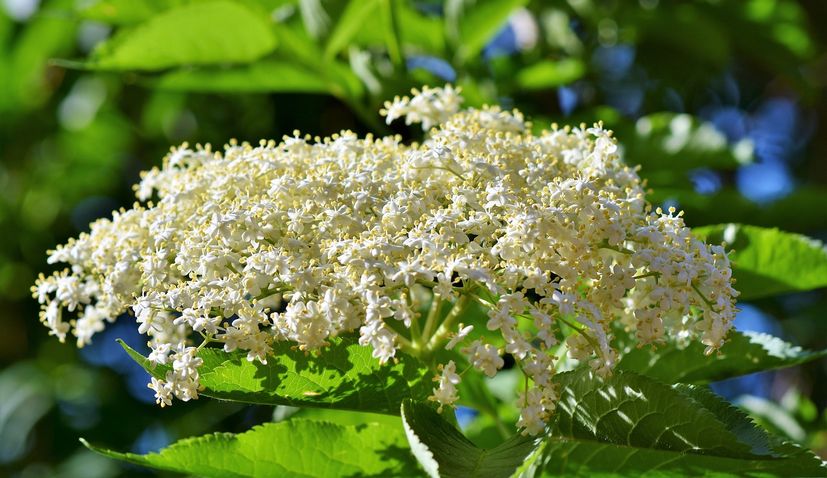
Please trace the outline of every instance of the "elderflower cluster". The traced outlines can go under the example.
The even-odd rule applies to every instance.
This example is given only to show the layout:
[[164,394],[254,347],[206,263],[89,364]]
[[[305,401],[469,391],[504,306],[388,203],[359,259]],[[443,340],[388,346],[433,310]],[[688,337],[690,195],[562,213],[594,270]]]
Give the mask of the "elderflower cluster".
[[[446,348],[456,359],[439,365],[432,399],[447,407],[459,400],[458,385],[467,366],[493,377],[504,365],[503,355],[511,354],[529,381],[517,404],[522,409],[518,425],[527,433],[538,433],[549,420],[559,395],[552,381],[558,352],[565,350],[603,375],[612,371],[617,355],[612,346],[613,323],[622,324],[642,345],[662,343],[666,336],[700,339],[710,353],[722,344],[735,313],[730,264],[722,246],[708,246],[691,235],[680,214],[649,209],[639,175],[620,160],[616,141],[601,126],[557,129],[534,135],[521,114],[492,107],[461,109],[459,91],[447,87],[424,90],[384,105],[388,122],[400,116],[429,130],[423,143],[404,144],[399,136],[359,138],[350,131],[322,139],[296,135],[255,145],[231,143],[220,153],[205,147],[172,149],[160,167],[144,173],[135,189],[139,202],[91,225],[91,231],[50,252],[49,263],[67,263],[68,268],[38,280],[32,292],[42,305],[41,319],[61,341],[71,332],[80,347],[121,314],[130,310],[151,348],[150,361],[173,366],[165,378],[150,383],[160,405],[197,398],[199,361],[194,344],[217,342],[228,352],[242,350],[250,361],[267,361],[275,342],[287,341],[307,351],[322,349],[337,335],[354,332],[383,364],[402,351],[425,359]],[[488,313],[471,325],[456,324],[465,309],[481,304]]]

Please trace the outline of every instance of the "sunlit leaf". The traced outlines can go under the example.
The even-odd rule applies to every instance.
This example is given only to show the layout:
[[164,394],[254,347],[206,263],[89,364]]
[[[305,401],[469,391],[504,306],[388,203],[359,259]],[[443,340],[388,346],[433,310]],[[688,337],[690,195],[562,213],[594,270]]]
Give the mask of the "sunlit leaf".
[[[90,0],[92,1],[77,2],[76,12],[80,18],[113,25],[133,25],[148,20],[154,16],[172,8],[188,4],[196,3],[204,0]],[[235,3],[242,3],[249,8],[258,10],[263,14],[268,14],[283,6],[297,3],[297,0],[234,0]]]
[[715,353],[704,355],[705,346],[695,340],[683,347],[672,341],[654,348],[650,347],[635,348],[633,341],[627,334],[620,334],[622,355],[618,365],[618,369],[633,371],[669,383],[706,383],[760,371],[794,366],[827,356],[827,351],[812,352],[792,345],[778,338],[765,333],[731,331],[725,344]]
[[308,93],[327,93],[330,89],[325,79],[294,62],[271,60],[265,60],[255,63],[224,68],[218,67],[209,67],[194,69],[181,69],[169,72],[152,81],[153,86],[158,88],[179,91],[245,93],[285,92]]
[[[274,344],[273,351],[266,364],[248,361],[242,352],[227,353],[220,349],[206,348],[198,352],[204,363],[199,369],[203,395],[219,399],[259,404],[301,406],[344,409],[392,414],[397,414],[402,400],[409,398],[422,400],[432,393],[432,376],[427,367],[414,358],[397,352],[396,362],[382,365],[372,356],[372,348],[359,345],[356,338],[345,337],[332,340],[332,344],[319,352],[317,356],[300,350],[291,343],[282,342]],[[156,377],[163,378],[169,367],[153,366],[147,359],[122,343],[129,355]]]
[[98,0],[90,3],[86,2],[79,2],[77,13],[81,18],[114,25],[128,25],[142,22],[163,11],[189,2],[185,0]]
[[208,65],[252,62],[271,52],[276,47],[276,39],[267,17],[257,14],[243,5],[225,0],[188,4],[167,10],[132,28],[120,30],[114,37],[96,48],[87,64],[90,68],[106,70],[135,70],[154,71],[182,65]]
[[693,229],[693,233],[710,243],[726,242],[728,248],[734,250],[730,255],[736,281],[735,288],[741,292],[739,299],[748,300],[790,292],[805,291],[827,286],[827,251],[823,243],[802,235],[784,232],[779,230],[746,225],[724,224]]
[[771,436],[753,424],[748,417],[706,389],[687,385],[669,386],[629,372],[617,372],[608,379],[599,379],[587,368],[557,376],[561,395],[556,412],[556,423],[544,447],[526,460],[522,476],[569,475],[594,476],[823,476],[827,470],[811,452]]
[[112,458],[147,467],[206,477],[224,478],[261,477],[294,477],[385,476],[416,476],[421,473],[407,448],[403,429],[376,423],[366,423],[355,426],[345,426],[322,421],[294,419],[283,422],[263,424],[241,434],[220,433],[181,440],[158,452],[144,455],[117,452],[83,443],[92,450]]

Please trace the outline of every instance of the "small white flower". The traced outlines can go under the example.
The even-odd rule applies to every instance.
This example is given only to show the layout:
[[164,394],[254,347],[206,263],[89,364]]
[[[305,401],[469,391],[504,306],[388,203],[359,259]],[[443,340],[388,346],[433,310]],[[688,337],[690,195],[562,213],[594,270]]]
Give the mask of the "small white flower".
[[444,365],[440,365],[440,375],[433,379],[439,382],[439,386],[433,389],[433,395],[428,398],[439,403],[440,413],[445,405],[452,406],[458,399],[458,395],[456,387],[461,381],[461,377],[456,372],[456,366],[453,360]]
[[492,377],[496,374],[499,369],[503,367],[504,361],[496,347],[490,344],[484,344],[479,340],[475,340],[470,346],[462,349],[462,353],[466,355],[474,367],[479,370],[484,372],[487,376]]
[[155,393],[156,403],[163,407],[172,405],[172,386],[168,383],[162,380],[159,380],[152,376],[151,381],[148,385],[148,388],[152,389]]
[[444,349],[451,350],[459,343],[462,342],[473,329],[474,327],[473,325],[465,326],[463,324],[459,324],[459,331],[454,335],[452,337],[446,345]]

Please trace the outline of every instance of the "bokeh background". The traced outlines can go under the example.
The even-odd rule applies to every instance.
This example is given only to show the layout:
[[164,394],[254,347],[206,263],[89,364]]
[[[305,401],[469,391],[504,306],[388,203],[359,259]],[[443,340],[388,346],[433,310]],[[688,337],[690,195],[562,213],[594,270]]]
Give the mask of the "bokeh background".
[[[273,417],[273,409],[200,401],[162,409],[154,405],[146,374],[129,360],[114,340],[120,337],[139,350],[143,342],[125,315],[82,350],[57,342],[37,320],[38,307],[28,291],[39,272],[48,270],[44,251],[87,229],[88,222],[132,203],[131,187],[141,171],[158,164],[171,145],[279,138],[295,130],[322,136],[344,129],[419,138],[422,132],[400,125],[386,126],[377,113],[383,101],[420,85],[460,84],[470,105],[493,103],[522,109],[540,131],[551,123],[572,124],[601,120],[618,134],[628,163],[637,163],[652,189],[652,204],[683,208],[689,225],[741,222],[781,228],[827,240],[827,49],[827,3],[820,0],[545,1],[455,0],[446,1],[238,0],[0,0],[0,477],[105,477],[153,474],[96,456],[79,445],[78,436],[114,449],[146,453],[179,438],[214,431],[241,431]],[[743,377],[714,385],[716,391],[743,407],[765,426],[827,457],[827,360],[792,369]],[[809,349],[827,349],[827,293],[823,290],[742,304],[736,327],[772,333]],[[257,42],[249,52],[234,43],[248,28],[240,21],[251,18],[264,25],[273,41]],[[136,32],[161,31],[162,37],[123,53]],[[207,4],[214,12],[243,9],[242,19],[191,12]],[[226,53],[205,46],[227,41]]]

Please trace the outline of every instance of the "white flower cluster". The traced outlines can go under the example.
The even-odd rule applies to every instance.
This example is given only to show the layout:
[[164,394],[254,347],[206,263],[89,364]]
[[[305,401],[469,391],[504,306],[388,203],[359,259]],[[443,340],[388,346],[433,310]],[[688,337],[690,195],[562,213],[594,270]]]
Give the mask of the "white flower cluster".
[[[427,359],[445,347],[489,377],[504,366],[503,354],[510,353],[529,380],[518,404],[523,412],[518,425],[528,434],[541,431],[554,409],[558,394],[552,383],[557,351],[566,350],[601,373],[610,373],[617,356],[612,347],[612,323],[624,324],[642,345],[660,343],[665,335],[701,339],[711,352],[722,344],[735,313],[730,264],[721,246],[708,246],[692,236],[678,213],[649,210],[639,176],[618,158],[616,141],[601,126],[557,129],[534,135],[520,113],[492,107],[460,110],[458,90],[448,87],[428,89],[384,105],[388,121],[401,115],[430,129],[423,144],[403,144],[400,137],[359,138],[350,131],[324,139],[295,136],[254,146],[232,142],[222,153],[184,145],[171,151],[160,168],[146,172],[136,190],[140,203],[91,225],[91,231],[50,253],[50,263],[67,263],[70,268],[38,280],[33,293],[43,305],[41,320],[63,341],[71,329],[80,347],[117,316],[131,309],[151,348],[150,361],[174,364],[166,379],[151,382],[159,403],[197,398],[199,362],[195,342],[219,342],[226,351],[243,350],[249,360],[266,361],[275,341],[289,341],[306,351],[325,347],[333,336],[353,331],[382,363],[401,351]],[[440,366],[432,399],[449,406],[457,402],[460,378],[453,360]],[[472,327],[456,323],[473,301],[484,305],[489,313]],[[78,316],[68,321],[63,318],[64,309]]]

